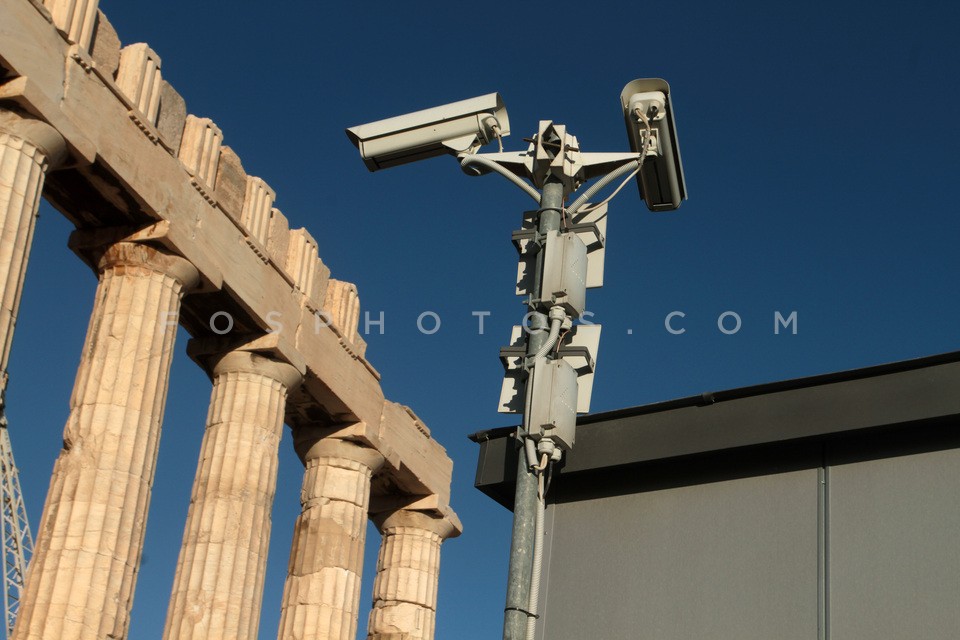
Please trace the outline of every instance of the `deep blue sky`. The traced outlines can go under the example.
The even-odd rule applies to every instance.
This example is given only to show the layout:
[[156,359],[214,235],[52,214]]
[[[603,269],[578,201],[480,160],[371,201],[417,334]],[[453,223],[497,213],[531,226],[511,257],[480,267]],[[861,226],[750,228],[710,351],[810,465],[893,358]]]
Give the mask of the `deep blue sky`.
[[[605,287],[588,293],[588,305],[603,328],[592,410],[603,411],[705,392],[916,357],[960,349],[960,305],[957,301],[960,223],[954,198],[960,143],[956,4],[947,2],[551,3],[473,4],[441,3],[197,2],[131,3],[101,0],[123,43],[147,42],[162,56],[162,72],[185,97],[190,113],[215,119],[250,174],[264,177],[278,193],[277,204],[292,224],[309,228],[335,278],[357,282],[364,310],[386,317],[385,335],[368,335],[370,360],[381,373],[388,398],[412,406],[455,460],[453,504],[465,524],[464,536],[444,544],[437,637],[485,640],[500,635],[511,515],[472,488],[477,449],[466,434],[514,421],[495,412],[502,371],[496,355],[524,311],[512,292],[517,259],[509,236],[533,201],[495,175],[470,179],[445,157],[370,175],[342,131],[349,126],[494,91],[502,92],[513,128],[506,150],[522,150],[542,118],[566,124],[587,151],[628,150],[618,99],[622,85],[635,78],[660,76],[671,83],[690,200],[675,214],[649,214],[631,184],[610,209]],[[10,428],[31,521],[36,527],[61,435],[97,280],[66,247],[69,224],[45,204],[36,234],[11,365]],[[184,354],[185,334],[178,341],[131,638],[156,640],[161,632],[209,398],[210,381]],[[273,638],[303,469],[284,440],[260,638]],[[363,606],[368,606],[379,536],[370,528]],[[775,311],[798,313],[798,335],[773,333]],[[443,323],[435,335],[420,335],[415,322],[422,311],[436,311]],[[726,310],[740,314],[743,328],[735,336],[720,333],[715,321]],[[684,335],[667,334],[663,318],[672,311],[686,312]],[[490,311],[483,336],[471,311]]]

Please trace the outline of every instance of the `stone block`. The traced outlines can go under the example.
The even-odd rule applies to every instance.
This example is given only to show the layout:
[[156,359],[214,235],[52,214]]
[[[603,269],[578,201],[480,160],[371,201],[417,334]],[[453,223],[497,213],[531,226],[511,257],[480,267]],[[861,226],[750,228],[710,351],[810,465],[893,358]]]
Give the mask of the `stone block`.
[[275,200],[275,192],[263,179],[258,177],[248,176],[246,181],[245,194],[241,217],[241,222],[246,228],[252,237],[264,245],[266,244],[271,211]]
[[270,213],[270,218],[267,245],[267,249],[268,253],[275,264],[282,269],[286,271],[286,264],[288,256],[290,237],[289,223],[287,219],[279,209],[273,208]]
[[247,175],[244,170],[240,159],[230,146],[221,146],[215,189],[215,197],[219,204],[226,214],[239,223],[243,207],[246,189]]
[[305,228],[301,228],[288,232],[288,248],[287,257],[284,268],[294,281],[296,287],[305,295],[310,297],[314,289],[314,284],[319,264],[318,250],[317,243]]
[[49,11],[57,28],[69,42],[76,44],[89,51],[97,17],[98,9],[98,0],[45,0],[44,4]]
[[161,59],[149,46],[143,43],[130,44],[121,50],[119,67],[117,77],[117,86],[140,112],[149,124],[155,125],[159,106],[162,80],[160,71]]
[[121,42],[116,31],[103,12],[98,10],[90,51],[91,56],[100,72],[106,77],[112,78],[116,76],[119,66]]
[[353,339],[354,350],[360,358],[365,358],[367,347],[367,343],[358,330],[358,334]]
[[172,151],[174,155],[178,154],[183,136],[187,112],[185,100],[165,79],[161,84],[159,109],[157,123],[157,128],[164,142]]
[[413,630],[405,632],[392,631],[385,633],[378,633],[375,637],[381,640],[388,638],[392,639],[397,638],[407,638],[420,640],[424,635],[412,635],[424,627],[423,618],[429,613],[423,607],[415,603],[399,602],[391,602],[388,606],[377,607],[374,612],[377,616],[378,627]]
[[208,187],[213,188],[217,175],[217,167],[220,157],[220,150],[223,136],[221,131],[211,119],[188,115],[185,121],[179,152],[179,158],[188,172]]
[[330,281],[330,270],[322,261],[318,261],[318,266],[314,278],[312,292],[307,295],[314,301],[318,309],[322,307]]
[[324,310],[328,312],[335,326],[339,328],[344,338],[352,342],[357,335],[360,310],[360,305],[356,286],[351,283],[330,279],[327,288],[323,306]]

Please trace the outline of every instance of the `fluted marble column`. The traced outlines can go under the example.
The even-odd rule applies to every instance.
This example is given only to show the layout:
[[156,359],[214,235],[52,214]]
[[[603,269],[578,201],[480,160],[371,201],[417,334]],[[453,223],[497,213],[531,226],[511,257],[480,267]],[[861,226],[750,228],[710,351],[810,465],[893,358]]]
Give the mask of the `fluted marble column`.
[[271,525],[271,512],[277,480],[278,455],[288,391],[300,383],[301,375],[294,366],[249,352],[233,351],[221,358],[214,368],[212,397],[163,637],[167,640],[257,640]]
[[35,223],[46,172],[63,160],[66,154],[65,142],[58,132],[46,123],[0,108],[0,398],[6,386],[8,360]]
[[181,298],[198,280],[197,270],[182,258],[142,244],[120,243],[108,248],[99,263],[100,281],[71,401],[71,409],[64,433],[64,448],[56,461],[13,636],[17,640],[97,640],[126,638],[144,535]]
[[450,520],[422,512],[402,509],[389,513],[373,516],[381,531],[382,539],[373,592],[374,602],[368,625],[368,640],[432,640],[434,636],[441,543],[459,532]]
[[384,463],[384,458],[375,450],[342,440],[320,438],[316,430],[302,429],[293,433],[298,453],[306,466],[301,495],[302,511],[296,522],[287,577],[284,588],[278,637],[282,640],[354,640],[357,631],[364,546],[368,517],[371,474]]

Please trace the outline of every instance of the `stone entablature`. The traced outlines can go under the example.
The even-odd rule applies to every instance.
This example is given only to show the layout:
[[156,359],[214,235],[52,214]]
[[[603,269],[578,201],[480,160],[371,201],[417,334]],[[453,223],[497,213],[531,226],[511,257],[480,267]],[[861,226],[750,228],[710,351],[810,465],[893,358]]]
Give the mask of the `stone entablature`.
[[[373,513],[391,547],[383,552],[377,606],[370,619],[372,637],[432,638],[440,541],[457,534],[461,526],[449,504],[452,462],[411,409],[385,399],[359,330],[360,300],[354,284],[332,278],[309,231],[293,229],[276,205],[277,194],[262,177],[249,176],[212,119],[190,114],[181,95],[162,77],[161,56],[144,43],[124,45],[94,0],[0,0],[0,202],[4,249],[0,254],[0,296],[0,394],[5,386],[7,357],[41,194],[78,227],[69,245],[101,278],[60,456],[56,464],[14,638],[125,638],[142,545],[177,322],[197,337],[187,350],[214,380],[210,412],[164,638],[256,638],[276,467],[278,432],[285,420],[294,431],[305,467],[303,512],[295,534],[280,637],[300,637],[318,616],[329,622],[324,637],[351,637],[357,625],[363,522]],[[351,540],[332,549],[321,531],[349,512],[353,523],[340,533]],[[411,606],[395,585],[395,575],[417,575],[415,602]],[[254,463],[263,471],[257,478],[234,476],[243,464]],[[218,312],[229,316],[231,331],[222,334],[213,320]],[[238,509],[247,520],[234,522],[221,515]],[[87,528],[79,538],[74,532],[81,520]],[[250,601],[240,611],[237,597]]]

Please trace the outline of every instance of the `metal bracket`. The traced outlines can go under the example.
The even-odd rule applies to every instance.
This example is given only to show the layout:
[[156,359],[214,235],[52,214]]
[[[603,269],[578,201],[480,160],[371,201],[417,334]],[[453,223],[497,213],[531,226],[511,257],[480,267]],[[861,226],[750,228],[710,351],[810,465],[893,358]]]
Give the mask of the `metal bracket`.
[[521,229],[512,231],[511,240],[519,254],[523,255],[526,251],[528,242],[532,242],[539,247],[538,241],[538,232],[534,229]]
[[[563,337],[563,342],[558,351],[558,355],[576,371],[578,381],[577,412],[586,414],[589,410],[601,329],[601,325],[582,324],[573,326]],[[526,367],[526,346],[523,337],[523,327],[514,325],[511,335],[510,345],[500,349],[500,359],[505,371],[498,411],[502,413],[523,413],[528,375]]]
[[608,205],[605,203],[594,206],[586,204],[573,216],[568,229],[577,234],[582,242],[587,246],[587,263],[586,284],[587,288],[595,288],[603,286]]

